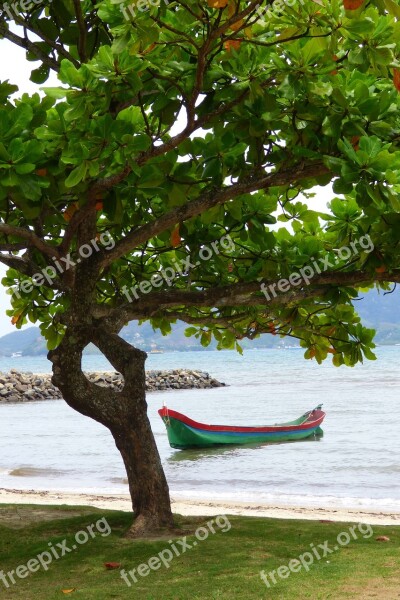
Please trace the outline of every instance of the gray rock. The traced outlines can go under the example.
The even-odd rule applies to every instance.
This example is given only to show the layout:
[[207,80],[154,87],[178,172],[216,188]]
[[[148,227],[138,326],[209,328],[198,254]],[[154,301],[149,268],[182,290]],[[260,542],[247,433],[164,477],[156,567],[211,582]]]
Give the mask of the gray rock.
[[10,395],[9,397],[8,395],[7,402],[13,403],[11,402],[20,402],[21,400],[20,396],[13,395]]
[[15,386],[15,390],[21,393],[23,393],[27,391],[28,389],[29,388],[25,385],[18,384]]

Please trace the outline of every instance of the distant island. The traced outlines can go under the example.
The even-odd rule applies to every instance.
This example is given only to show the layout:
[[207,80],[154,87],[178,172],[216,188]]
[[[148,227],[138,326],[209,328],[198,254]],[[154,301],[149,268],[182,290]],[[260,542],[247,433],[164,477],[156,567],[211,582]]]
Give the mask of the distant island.
[[[356,301],[356,308],[365,325],[377,330],[376,343],[383,345],[400,344],[400,293],[397,289],[392,293],[384,295],[384,293],[373,290]],[[174,351],[201,351],[214,350],[217,344],[213,343],[207,348],[203,348],[195,337],[185,337],[184,333],[188,325],[179,322],[172,326],[172,333],[164,337],[159,331],[155,332],[149,323],[139,324],[132,322],[122,330],[122,336],[129,342],[145,351],[154,353]],[[0,356],[35,356],[47,354],[46,345],[38,327],[31,327],[8,334],[0,338]],[[266,334],[255,340],[241,340],[241,345],[245,348],[282,348],[297,345],[295,340],[289,338],[284,339]],[[88,347],[87,352],[91,354],[99,354],[98,348]]]

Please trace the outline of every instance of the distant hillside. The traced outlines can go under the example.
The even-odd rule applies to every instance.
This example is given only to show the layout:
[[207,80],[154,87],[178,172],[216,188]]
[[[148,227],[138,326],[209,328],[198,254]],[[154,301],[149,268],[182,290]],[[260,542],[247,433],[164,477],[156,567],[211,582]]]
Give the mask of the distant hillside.
[[367,294],[361,299],[355,303],[355,307],[365,326],[375,329],[377,332],[375,339],[376,343],[381,344],[391,344],[400,343],[400,290],[396,289],[393,293],[386,294],[382,291],[379,293],[375,290]]
[[[391,344],[400,343],[400,292],[396,290],[393,294],[379,294],[375,291],[368,293],[355,304],[364,324],[377,330],[376,342],[380,344]],[[168,351],[205,350],[197,339],[192,337],[186,338],[184,334],[187,325],[180,322],[173,326],[173,332],[168,336],[164,337],[158,332],[154,332],[150,324],[146,323],[140,326],[132,321],[122,332],[123,337],[132,344],[146,351],[159,350]],[[38,355],[48,353],[45,344],[38,327],[31,327],[26,329],[8,334],[0,338],[0,356],[9,356],[17,352],[26,355]],[[286,340],[268,335],[264,335],[254,341],[242,340],[241,344],[245,347],[280,347],[294,344],[296,340]],[[93,346],[87,350],[91,353],[98,353],[97,349]],[[210,345],[207,349],[215,349],[215,343]]]
[[[194,337],[186,338],[184,332],[188,325],[180,322],[174,325],[171,334],[164,337],[159,331],[155,332],[150,324],[146,323],[140,326],[132,321],[121,333],[122,337],[135,346],[148,352],[161,350],[166,351],[182,351],[189,350],[202,351],[215,349],[217,343],[212,343],[207,349],[201,346],[200,342]],[[9,356],[17,352],[27,356],[43,355],[47,354],[45,340],[41,337],[39,327],[32,327],[8,334],[0,338],[0,356]],[[240,343],[245,347],[275,347],[284,345],[283,340],[269,336],[264,337],[254,341],[244,340]],[[90,354],[95,354],[100,352],[91,344],[86,351]]]
[[8,334],[0,338],[0,355],[5,356],[9,356],[14,353],[21,352],[34,355],[44,353],[45,349],[45,344],[38,327],[31,327],[20,331],[16,331]]

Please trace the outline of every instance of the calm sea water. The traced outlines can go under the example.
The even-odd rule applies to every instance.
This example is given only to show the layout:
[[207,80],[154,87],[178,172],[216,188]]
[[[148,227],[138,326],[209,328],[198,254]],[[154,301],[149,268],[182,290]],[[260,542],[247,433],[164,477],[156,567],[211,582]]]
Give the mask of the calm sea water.
[[[224,388],[153,393],[148,395],[149,415],[173,497],[211,498],[312,506],[358,506],[400,511],[400,457],[399,453],[400,411],[399,401],[400,385],[400,347],[380,347],[378,351],[379,360],[349,369],[337,369],[327,363],[321,366],[303,359],[301,349],[247,351],[243,357],[233,352],[193,352],[150,355],[146,367],[153,369],[191,368],[204,370],[230,385]],[[122,461],[107,430],[95,422],[78,414],[61,401],[0,406],[0,488],[43,489],[108,493],[128,492]],[[293,419],[322,402],[327,415],[323,426],[325,434],[321,440],[271,445],[180,451],[169,448],[165,428],[157,413],[164,400],[170,407],[199,420],[210,423],[260,425]],[[11,368],[35,372],[49,372],[51,367],[45,358],[0,359],[0,372]],[[102,357],[90,356],[85,359],[85,370],[109,370],[110,366]]]

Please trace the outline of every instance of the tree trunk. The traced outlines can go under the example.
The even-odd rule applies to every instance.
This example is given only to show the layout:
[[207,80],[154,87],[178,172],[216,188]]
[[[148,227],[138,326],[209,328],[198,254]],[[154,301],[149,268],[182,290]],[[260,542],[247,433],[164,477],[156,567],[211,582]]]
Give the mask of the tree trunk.
[[[60,389],[66,402],[77,411],[98,421],[109,429],[122,456],[126,469],[135,520],[126,536],[133,537],[155,533],[165,528],[172,529],[173,523],[168,486],[147,414],[147,405],[145,397],[145,370],[144,366],[147,355],[124,341],[117,335],[101,328],[92,327],[88,328],[68,328],[63,341],[57,349],[50,352],[48,356],[53,364],[53,383]],[[93,342],[103,353],[114,367],[124,378],[124,389],[120,393],[92,383],[85,377],[81,367],[82,352],[89,342]]]
[[113,425],[112,433],[117,447],[123,458],[128,478],[130,493],[136,518],[134,523],[128,533],[128,537],[134,537],[168,528],[173,526],[168,486],[164,474],[148,418],[146,412],[137,420],[137,424],[134,428],[121,420],[120,426]]

